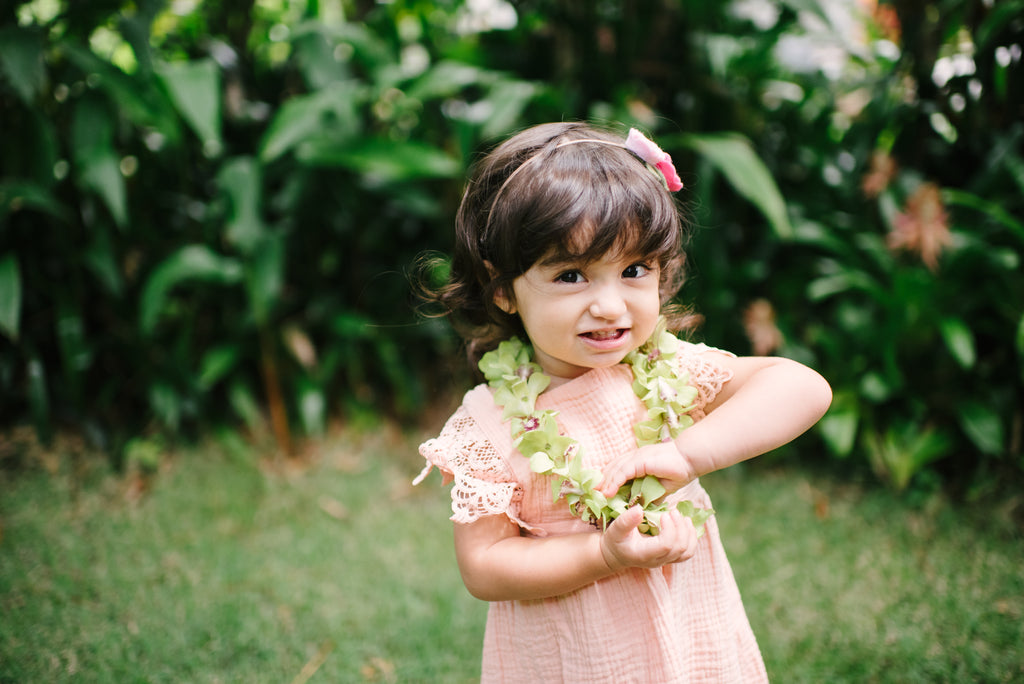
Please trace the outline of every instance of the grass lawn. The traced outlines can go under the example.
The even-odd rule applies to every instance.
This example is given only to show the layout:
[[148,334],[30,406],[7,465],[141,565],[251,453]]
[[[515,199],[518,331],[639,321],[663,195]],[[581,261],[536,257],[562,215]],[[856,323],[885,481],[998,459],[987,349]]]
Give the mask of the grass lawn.
[[[299,466],[269,467],[255,450],[229,435],[166,457],[150,491],[137,501],[126,495],[126,479],[112,475],[100,458],[73,459],[58,452],[23,459],[17,469],[0,469],[0,682],[466,682],[476,680],[486,606],[465,593],[452,556],[447,493],[436,474],[415,490],[408,485],[419,469],[415,438],[380,429],[379,434],[346,433],[329,438]],[[1004,504],[985,511],[963,511],[938,498],[914,507],[879,489],[771,462],[770,457],[705,478],[741,590],[774,682],[1007,682],[1024,680],[1024,543]]]

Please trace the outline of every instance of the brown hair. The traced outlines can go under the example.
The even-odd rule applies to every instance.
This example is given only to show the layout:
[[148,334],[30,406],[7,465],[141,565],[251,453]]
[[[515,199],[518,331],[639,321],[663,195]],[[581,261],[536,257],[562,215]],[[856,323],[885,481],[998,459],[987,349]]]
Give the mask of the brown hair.
[[684,232],[679,208],[656,172],[623,147],[623,138],[584,123],[551,123],[528,128],[499,145],[475,166],[457,214],[454,252],[447,284],[428,293],[427,300],[438,303],[468,344],[471,359],[475,359],[502,339],[526,335],[518,315],[506,313],[495,304],[496,292],[512,298],[512,281],[552,251],[557,257],[589,262],[609,252],[640,255],[657,261],[661,270],[660,291],[663,310],[674,330],[692,326],[696,318],[668,304],[681,286],[685,256],[682,247]]

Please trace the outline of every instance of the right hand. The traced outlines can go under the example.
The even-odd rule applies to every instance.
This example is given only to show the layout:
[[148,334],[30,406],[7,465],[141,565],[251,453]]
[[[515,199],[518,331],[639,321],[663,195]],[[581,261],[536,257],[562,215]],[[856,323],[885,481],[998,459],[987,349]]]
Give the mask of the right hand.
[[604,478],[598,489],[607,497],[612,497],[624,483],[633,479],[651,475],[659,478],[669,493],[676,491],[695,479],[697,475],[693,466],[680,452],[676,444],[670,441],[640,447],[632,452],[623,454],[615,458],[603,468]]
[[615,572],[627,567],[657,568],[670,563],[683,562],[693,557],[697,550],[698,538],[693,522],[674,509],[666,512],[661,517],[659,534],[652,536],[640,533],[637,526],[643,521],[643,509],[639,506],[633,506],[613,521],[602,536],[601,549],[605,562]]

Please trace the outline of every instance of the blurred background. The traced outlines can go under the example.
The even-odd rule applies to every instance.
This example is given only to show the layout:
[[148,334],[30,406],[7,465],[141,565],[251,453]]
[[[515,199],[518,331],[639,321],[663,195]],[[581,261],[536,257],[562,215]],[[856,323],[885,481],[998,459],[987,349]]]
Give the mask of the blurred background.
[[410,279],[422,254],[447,254],[467,168],[500,139],[533,123],[580,119],[645,131],[676,159],[692,230],[683,300],[706,318],[695,339],[742,354],[780,354],[818,368],[836,392],[832,410],[809,434],[769,456],[706,477],[749,615],[772,676],[788,682],[1021,681],[1024,632],[1024,264],[1024,0],[732,0],[727,2],[574,0],[13,0],[0,8],[0,681],[474,681],[486,607],[465,593],[452,558],[447,492],[408,484],[422,466],[415,445],[436,432],[473,380],[460,343],[445,322],[420,316]]
[[803,447],[869,469],[894,488],[952,486],[964,493],[1024,473],[1024,152],[1024,4],[1018,0],[735,0],[723,3],[460,0],[96,1],[33,0],[6,4],[0,15],[0,112],[4,137],[0,171],[0,414],[4,428],[27,427],[44,442],[67,430],[108,453],[117,468],[151,437],[191,439],[216,425],[271,432],[285,455],[335,422],[385,416],[408,426],[438,425],[430,406],[448,406],[471,382],[457,339],[444,323],[417,316],[408,276],[419,254],[450,249],[453,218],[467,168],[479,153],[522,126],[576,118],[647,130],[677,161],[693,226],[689,280],[680,296],[707,318],[699,338],[742,354],[783,354],[820,369],[835,389],[835,405]]

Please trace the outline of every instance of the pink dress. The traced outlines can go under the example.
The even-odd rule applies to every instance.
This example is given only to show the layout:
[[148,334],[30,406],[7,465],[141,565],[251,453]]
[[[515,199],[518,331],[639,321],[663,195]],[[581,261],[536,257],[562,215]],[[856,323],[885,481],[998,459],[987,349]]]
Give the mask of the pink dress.
[[[489,608],[483,647],[482,682],[710,682],[747,683],[767,681],[767,675],[718,533],[715,517],[710,518],[696,554],[690,561],[654,569],[630,568],[565,595],[540,600],[491,602]],[[505,514],[519,525],[524,536],[565,535],[594,529],[571,515],[564,500],[552,502],[549,477],[532,473],[527,460],[512,447],[510,431],[486,384],[469,391],[438,437],[419,447],[428,464],[416,482],[420,482],[434,465],[442,471],[446,483],[452,482],[452,521],[466,524],[486,515]],[[586,466],[602,468],[616,454],[636,450],[633,425],[646,418],[645,408],[632,391],[632,372],[627,365],[596,369],[540,395],[537,409],[557,409],[560,430],[581,442]],[[684,342],[676,358],[700,393],[691,416],[697,420],[731,375],[699,354],[709,348]],[[700,507],[711,507],[711,500],[696,480],[673,495],[673,499],[689,499]]]

